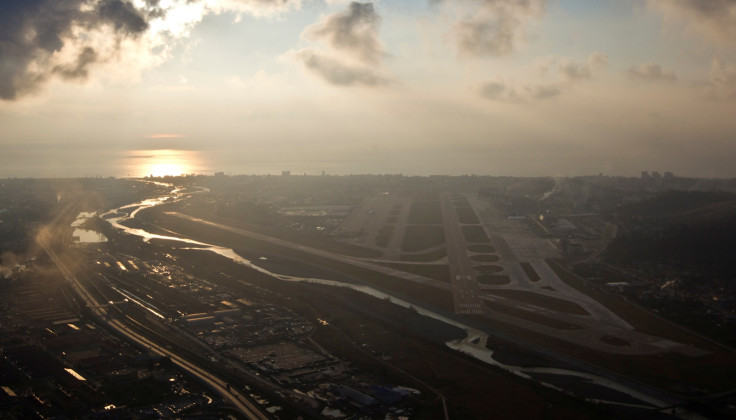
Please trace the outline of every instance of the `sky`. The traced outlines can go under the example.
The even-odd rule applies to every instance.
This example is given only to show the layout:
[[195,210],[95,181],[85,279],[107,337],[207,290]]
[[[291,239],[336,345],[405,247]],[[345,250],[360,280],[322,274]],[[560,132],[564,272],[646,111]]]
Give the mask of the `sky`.
[[325,0],[0,0],[0,177],[137,176],[187,173],[278,174],[287,169],[294,174],[361,174],[365,173],[542,176],[612,175],[637,176],[643,171],[670,171],[680,176],[736,178],[736,0],[387,0],[358,2]]

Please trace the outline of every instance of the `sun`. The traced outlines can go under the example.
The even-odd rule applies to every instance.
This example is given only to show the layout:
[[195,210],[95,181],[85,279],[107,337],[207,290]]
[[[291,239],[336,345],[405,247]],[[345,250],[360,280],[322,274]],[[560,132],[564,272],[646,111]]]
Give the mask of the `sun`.
[[140,151],[138,167],[136,172],[143,176],[161,177],[168,176],[178,176],[180,175],[194,173],[197,166],[196,157],[194,153],[190,151],[180,150],[171,150],[165,149],[163,150],[152,150]]
[[177,164],[173,163],[157,163],[150,165],[150,169],[147,171],[149,175],[153,177],[174,176],[180,175],[187,172],[182,165]]

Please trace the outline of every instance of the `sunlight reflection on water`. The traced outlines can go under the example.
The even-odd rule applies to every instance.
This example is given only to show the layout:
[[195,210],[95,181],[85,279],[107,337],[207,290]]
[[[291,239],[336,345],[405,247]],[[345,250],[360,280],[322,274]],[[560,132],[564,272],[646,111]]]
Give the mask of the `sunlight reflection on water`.
[[87,221],[87,220],[96,216],[97,212],[80,212],[75,221],[72,222],[71,227],[74,228],[72,235],[74,241],[81,244],[90,243],[98,243],[107,242],[108,239],[101,233],[90,229],[81,228]]
[[140,177],[149,176],[158,177],[170,175],[175,176],[186,174],[209,172],[209,168],[206,167],[205,160],[200,152],[188,150],[159,149],[157,150],[134,150],[126,152],[122,160],[123,165],[127,170],[125,176]]

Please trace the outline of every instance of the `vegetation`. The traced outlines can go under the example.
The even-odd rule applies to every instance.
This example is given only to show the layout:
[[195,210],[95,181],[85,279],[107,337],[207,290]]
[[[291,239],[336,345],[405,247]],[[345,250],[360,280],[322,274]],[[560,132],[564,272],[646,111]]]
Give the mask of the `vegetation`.
[[450,282],[450,277],[449,266],[442,264],[415,264],[393,263],[384,263],[382,265],[422,276],[448,283]]
[[377,246],[382,247],[386,247],[388,244],[393,234],[395,229],[395,225],[384,225],[378,232],[375,238],[375,242]]
[[484,274],[477,274],[476,279],[479,283],[487,285],[498,286],[509,284],[511,280],[509,276],[504,275]]
[[442,213],[439,201],[435,200],[430,201],[413,201],[408,219],[408,224],[442,224],[443,222]]
[[526,262],[521,262],[520,264],[527,276],[530,281],[535,282],[541,280],[540,276],[538,274],[531,265],[530,263]]
[[486,243],[490,241],[483,227],[479,225],[468,225],[466,226],[462,226],[462,229],[465,240],[470,243]]
[[577,304],[569,301],[529,291],[508,289],[498,289],[489,291],[488,293],[499,296],[514,299],[556,311],[577,315],[590,315],[587,311]]
[[447,251],[445,247],[443,247],[424,253],[403,254],[399,257],[402,261],[413,262],[433,262],[441,259],[447,256]]
[[414,252],[426,250],[444,244],[445,240],[444,227],[440,225],[407,225],[401,246],[403,251],[408,252]]
[[480,222],[474,210],[470,207],[456,207],[455,209],[460,223],[467,224],[479,224]]
[[490,309],[503,314],[512,316],[545,326],[551,328],[561,330],[578,330],[582,327],[562,321],[522,309],[511,306],[489,302],[486,302],[486,306]]
[[470,257],[471,260],[477,262],[496,262],[500,260],[500,257],[497,256],[492,254],[480,254],[471,256]]
[[476,266],[474,269],[478,272],[487,274],[490,273],[495,273],[503,271],[505,269],[501,266],[497,265],[482,265],[480,266]]
[[472,252],[485,253],[493,253],[495,252],[495,248],[493,246],[489,245],[470,245],[467,247],[468,251]]

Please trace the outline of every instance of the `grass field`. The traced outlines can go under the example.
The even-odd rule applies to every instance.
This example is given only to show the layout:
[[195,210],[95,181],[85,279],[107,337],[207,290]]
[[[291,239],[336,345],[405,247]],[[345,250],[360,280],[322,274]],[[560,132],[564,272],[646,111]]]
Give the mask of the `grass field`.
[[400,260],[408,262],[433,262],[438,260],[447,256],[446,248],[442,247],[442,248],[424,253],[410,254],[403,254],[400,256]]
[[448,283],[450,282],[450,277],[449,266],[442,264],[415,264],[393,263],[383,263],[381,265],[414,274],[434,279]]
[[478,225],[468,225],[466,226],[462,226],[462,229],[465,240],[469,243],[486,243],[491,242],[482,226]]
[[509,276],[502,275],[486,274],[478,274],[475,279],[480,283],[486,285],[499,286],[508,284],[512,281]]
[[443,225],[408,225],[406,228],[401,246],[401,249],[406,252],[416,252],[432,248],[444,244],[445,240]]
[[172,215],[159,214],[159,224],[169,229],[186,235],[191,238],[240,250],[257,250],[266,254],[279,255],[283,258],[298,261],[308,261],[315,266],[321,266],[331,271],[342,274],[349,278],[358,279],[368,284],[409,297],[416,298],[443,308],[453,308],[452,296],[449,292],[432,287],[400,279],[375,271],[307,253],[298,250],[287,248],[219,229],[182,219]]
[[607,344],[616,346],[627,347],[631,346],[631,343],[621,338],[609,335],[605,335],[601,337],[601,341]]
[[528,291],[521,290],[500,289],[489,291],[487,292],[502,297],[510,298],[538,306],[556,311],[566,313],[577,315],[590,315],[587,311],[577,304],[573,302],[544,295]]
[[512,316],[532,322],[552,328],[560,330],[577,330],[581,328],[579,326],[541,315],[518,308],[494,303],[492,302],[485,302],[486,306],[490,309],[504,314]]
[[480,266],[474,267],[475,271],[486,274],[495,273],[503,271],[505,269],[501,266],[497,265],[482,265]]
[[479,224],[480,222],[474,210],[470,207],[456,207],[455,209],[458,216],[459,222],[465,224]]
[[434,200],[432,201],[414,201],[412,204],[408,219],[408,224],[442,224],[443,222],[441,207],[439,201]]
[[489,245],[470,245],[467,247],[468,251],[472,252],[485,253],[493,253],[495,252],[495,248],[493,246]]
[[470,260],[477,262],[496,262],[500,260],[498,256],[490,254],[477,254],[479,255],[474,255],[470,256]]
[[382,247],[386,247],[388,244],[393,234],[395,229],[395,225],[384,225],[378,232],[375,238],[375,242],[377,246]]
[[520,264],[527,276],[530,281],[535,282],[541,280],[540,276],[538,274],[531,265],[530,263],[526,262],[521,262]]

